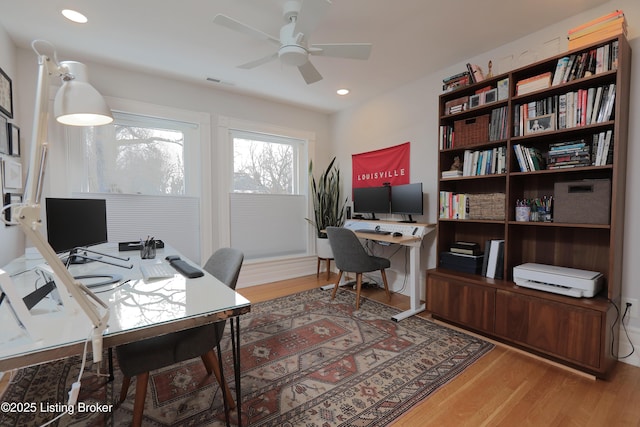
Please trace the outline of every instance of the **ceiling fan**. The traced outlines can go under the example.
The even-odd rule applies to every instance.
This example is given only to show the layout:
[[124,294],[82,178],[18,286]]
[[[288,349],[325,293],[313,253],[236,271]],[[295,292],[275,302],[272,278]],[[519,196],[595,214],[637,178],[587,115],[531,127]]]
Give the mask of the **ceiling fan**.
[[321,75],[309,59],[310,55],[366,60],[370,56],[372,45],[368,43],[322,44],[308,44],[308,37],[317,27],[321,20],[326,14],[331,3],[329,0],[291,0],[285,2],[283,9],[283,17],[286,23],[281,27],[279,39],[225,15],[219,14],[214,17],[214,23],[228,28],[275,44],[280,47],[277,51],[264,57],[238,66],[243,69],[251,69],[279,58],[283,64],[296,66],[307,84],[311,84],[323,79]]

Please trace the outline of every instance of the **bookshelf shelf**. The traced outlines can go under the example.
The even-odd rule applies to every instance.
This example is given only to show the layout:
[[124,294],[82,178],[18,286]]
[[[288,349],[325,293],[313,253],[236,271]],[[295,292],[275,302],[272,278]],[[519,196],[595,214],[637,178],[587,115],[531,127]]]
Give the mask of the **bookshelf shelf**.
[[[487,211],[493,217],[504,212],[503,219],[459,219],[447,217],[453,211],[443,212],[441,205],[437,237],[438,267],[427,271],[427,308],[434,317],[483,334],[536,354],[603,378],[607,377],[616,362],[617,354],[611,343],[619,341],[616,315],[621,303],[622,249],[627,142],[628,136],[631,50],[625,37],[619,35],[441,95],[439,99],[439,172],[448,170],[455,158],[470,159],[468,152],[497,152],[506,158],[503,165],[484,175],[473,173],[439,179],[440,200],[454,201],[457,193],[468,197],[503,194],[504,202]],[[610,219],[607,223],[590,223],[589,208],[550,222],[516,221],[515,208],[518,201],[553,197],[554,206],[563,194],[555,194],[555,189],[582,180],[610,181],[609,207]],[[604,289],[593,298],[576,298],[520,287],[513,282],[513,267],[530,262],[601,272],[604,277]],[[478,243],[482,249],[488,240],[504,239],[500,280],[441,267],[441,254],[450,250],[452,244],[459,241]],[[541,87],[530,84],[560,69],[558,63],[571,56],[588,58],[592,51],[607,50],[617,53],[617,62],[609,61],[612,69],[587,69],[581,76]],[[508,79],[508,95],[499,101],[448,114],[452,107],[488,87],[493,88]],[[497,122],[508,137],[492,140],[488,135],[483,139],[464,140],[471,132],[457,132],[465,125],[487,115]],[[554,123],[549,130],[534,133],[530,116],[553,115]],[[600,109],[611,94],[610,111],[596,109],[598,87],[602,94]],[[574,109],[565,108],[564,100],[575,96]],[[572,114],[571,121],[560,121],[560,113]],[[491,115],[498,108],[504,109],[501,114]],[[594,105],[588,114],[587,105]]]

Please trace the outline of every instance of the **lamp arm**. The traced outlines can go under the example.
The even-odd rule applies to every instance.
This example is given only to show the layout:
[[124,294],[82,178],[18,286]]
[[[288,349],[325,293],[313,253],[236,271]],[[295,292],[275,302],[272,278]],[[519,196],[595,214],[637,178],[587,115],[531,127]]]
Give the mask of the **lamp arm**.
[[[109,307],[84,285],[73,277],[39,230],[42,225],[40,206],[40,201],[43,189],[43,179],[46,166],[48,115],[49,92],[50,84],[49,58],[44,55],[38,54],[39,67],[31,147],[28,172],[23,203],[15,205],[12,210],[12,221],[18,224],[25,235],[36,247],[66,290],[73,298],[93,324],[93,353],[95,362],[101,361],[102,353],[102,333],[106,329],[109,316]],[[104,309],[104,314],[99,313],[98,305]],[[60,68],[56,63],[56,69]]]

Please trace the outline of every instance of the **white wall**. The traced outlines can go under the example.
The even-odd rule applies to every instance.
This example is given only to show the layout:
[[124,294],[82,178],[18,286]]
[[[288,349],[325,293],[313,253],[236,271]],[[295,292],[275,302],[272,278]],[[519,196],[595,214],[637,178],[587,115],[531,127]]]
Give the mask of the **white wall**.
[[[21,102],[16,95],[17,91],[16,87],[18,86],[20,79],[16,69],[16,50],[11,40],[1,26],[0,28],[0,67],[12,80],[14,97],[13,101],[14,111],[14,117],[12,121],[22,128],[19,121],[20,118],[19,109]],[[24,253],[24,240],[23,235],[19,229],[14,226],[8,227],[0,222],[0,267],[8,261]]]
[[[494,74],[499,74],[567,50],[566,31],[579,24],[617,9],[624,10],[629,26],[629,38],[633,52],[628,154],[624,261],[622,295],[640,300],[640,265],[637,261],[640,254],[640,195],[637,190],[640,186],[640,169],[634,163],[640,159],[640,121],[634,120],[640,112],[640,4],[637,0],[613,1],[518,40],[513,41],[494,50],[482,53],[461,63],[444,67],[439,71],[351,109],[335,114],[332,118],[332,138],[334,148],[346,177],[351,176],[351,154],[390,146],[407,141],[411,141],[411,182],[423,182],[424,190],[428,195],[428,212],[422,219],[427,222],[435,222],[437,218],[437,165],[438,145],[437,100],[441,91],[442,79],[465,69],[465,62],[480,64],[486,72],[488,61],[492,60]],[[436,263],[434,238],[430,238],[425,244],[421,262],[424,268],[434,268]],[[630,319],[631,331],[635,344],[640,346],[640,319]],[[401,257],[395,256],[391,266],[397,272],[402,271]],[[398,275],[393,286],[397,289],[403,276]]]

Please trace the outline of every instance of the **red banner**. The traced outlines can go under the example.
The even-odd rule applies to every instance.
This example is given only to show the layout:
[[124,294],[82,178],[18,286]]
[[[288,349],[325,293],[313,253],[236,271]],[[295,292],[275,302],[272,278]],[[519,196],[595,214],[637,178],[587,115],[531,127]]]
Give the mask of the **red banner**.
[[364,153],[356,154],[352,155],[352,188],[384,186],[387,182],[390,186],[410,183],[409,167],[410,165],[410,143],[407,142],[396,146]]

